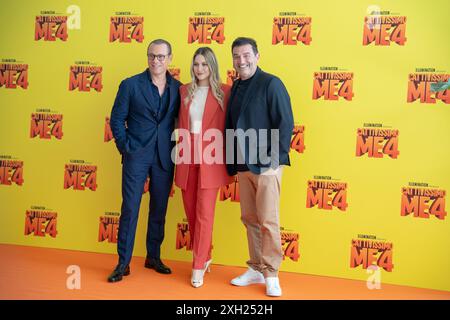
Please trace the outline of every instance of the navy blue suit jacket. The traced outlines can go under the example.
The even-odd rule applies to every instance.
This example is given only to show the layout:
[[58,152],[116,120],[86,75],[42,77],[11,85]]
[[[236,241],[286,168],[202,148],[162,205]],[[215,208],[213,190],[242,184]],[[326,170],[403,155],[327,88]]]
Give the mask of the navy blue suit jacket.
[[128,153],[134,153],[144,148],[148,147],[152,150],[157,150],[162,165],[165,170],[172,170],[174,165],[171,159],[171,151],[176,142],[171,140],[171,135],[174,129],[174,120],[178,115],[180,103],[179,88],[180,82],[167,73],[167,77],[171,77],[171,83],[169,89],[169,103],[167,108],[163,108],[157,112],[158,106],[151,104],[151,78],[148,68],[145,71],[122,81],[119,88],[112,110],[110,120],[110,124],[117,148],[121,154]]
[[[290,145],[294,123],[292,110],[289,95],[282,81],[277,77],[263,71],[258,67],[251,81],[243,99],[236,129],[241,129],[245,132],[249,129],[255,129],[257,136],[257,144],[249,145],[244,145],[237,140],[237,148],[244,151],[242,153],[246,165],[252,173],[258,174],[271,167],[275,169],[280,165],[290,165],[289,155]],[[225,129],[234,129],[231,114],[231,107],[236,91],[237,85],[239,80],[236,80],[233,85],[228,105]],[[279,134],[278,149],[278,154],[275,154],[271,141],[271,136],[269,131],[266,137],[259,132],[260,129],[278,129]],[[227,163],[227,170],[229,175],[235,175],[237,172],[235,164]],[[265,153],[271,160],[270,164],[265,161],[262,161],[259,152]],[[234,147],[227,138],[227,157]],[[257,158],[251,157],[250,147],[256,152]]]

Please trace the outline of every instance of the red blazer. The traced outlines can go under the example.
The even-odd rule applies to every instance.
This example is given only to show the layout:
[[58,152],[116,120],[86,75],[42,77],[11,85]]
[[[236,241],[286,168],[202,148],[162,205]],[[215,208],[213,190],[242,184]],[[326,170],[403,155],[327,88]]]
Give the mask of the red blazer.
[[[200,165],[200,174],[201,188],[219,188],[232,182],[234,179],[227,174],[225,160],[225,122],[226,110],[231,90],[230,86],[222,84],[221,87],[224,92],[223,110],[220,106],[217,100],[209,89],[205,104],[205,109],[203,115],[201,137],[205,131],[212,128],[217,129],[223,134],[223,151],[222,149],[223,159],[222,164],[212,163],[214,164],[207,164],[202,161]],[[178,128],[189,130],[190,126],[189,111],[191,103],[185,104],[185,99],[188,93],[188,85],[182,85],[180,88],[181,104],[178,117]],[[185,191],[187,185],[189,169],[189,164],[182,163],[176,164],[175,180],[175,184]],[[204,150],[212,141],[202,141],[202,150]],[[189,150],[177,150],[177,157],[181,157],[183,151],[186,152]],[[193,161],[193,154],[190,159]]]

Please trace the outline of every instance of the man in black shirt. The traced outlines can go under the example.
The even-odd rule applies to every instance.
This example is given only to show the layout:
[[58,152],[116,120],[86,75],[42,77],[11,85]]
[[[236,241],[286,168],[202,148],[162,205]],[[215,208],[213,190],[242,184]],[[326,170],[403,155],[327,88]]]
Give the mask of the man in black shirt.
[[290,165],[289,158],[290,141],[294,124],[289,94],[280,79],[261,70],[258,66],[259,54],[255,40],[248,38],[238,38],[232,43],[233,65],[240,78],[234,82],[227,111],[226,125],[227,133],[226,145],[227,161],[227,170],[230,175],[238,174],[240,189],[241,218],[247,230],[248,245],[250,258],[247,262],[249,269],[242,275],[232,280],[232,284],[238,286],[245,286],[256,283],[266,283],[266,294],[270,296],[281,296],[282,293],[278,277],[278,270],[282,260],[281,241],[279,222],[279,205],[282,165]]

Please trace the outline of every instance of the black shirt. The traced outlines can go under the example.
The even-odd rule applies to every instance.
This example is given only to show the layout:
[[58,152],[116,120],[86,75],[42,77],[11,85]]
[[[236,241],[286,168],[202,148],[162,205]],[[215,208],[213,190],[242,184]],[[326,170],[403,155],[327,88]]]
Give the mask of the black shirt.
[[[238,81],[235,93],[232,102],[230,106],[231,114],[231,118],[233,129],[236,130],[237,126],[237,122],[239,117],[243,101],[246,94],[248,88],[253,78],[253,75],[251,78],[244,80],[238,79]],[[239,164],[237,161],[237,140],[235,137],[234,142],[234,164],[237,171],[250,171],[246,164]]]
[[[155,117],[158,122],[165,115],[160,113],[168,109],[169,104],[170,100],[169,92],[170,92],[169,88],[172,80],[168,73],[166,76],[166,85],[161,96],[159,93],[159,89],[152,81],[150,74],[148,72],[148,75],[150,82],[151,100],[152,98],[151,104],[157,108]],[[155,155],[158,154],[158,145],[156,142],[155,146],[156,150],[152,151],[154,156],[151,163],[154,163],[155,159]],[[158,161],[158,159],[155,160]]]
[[170,76],[166,76],[166,85],[162,95],[159,94],[159,90],[157,86],[153,83],[151,78],[149,74],[150,79],[151,89],[152,104],[157,107],[156,113],[157,111],[157,119],[159,120],[161,111],[167,110],[169,103],[170,99],[169,94],[169,89],[171,82],[171,78]]

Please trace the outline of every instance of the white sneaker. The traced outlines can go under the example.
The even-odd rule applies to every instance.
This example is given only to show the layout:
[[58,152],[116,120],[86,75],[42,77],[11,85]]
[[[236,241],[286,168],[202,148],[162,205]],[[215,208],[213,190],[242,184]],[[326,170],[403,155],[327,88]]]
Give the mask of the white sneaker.
[[231,284],[232,284],[236,286],[247,286],[251,284],[260,284],[265,283],[265,280],[263,274],[249,267],[247,271],[243,274],[242,275],[231,280]]
[[266,279],[265,277],[266,287],[266,295],[274,297],[278,297],[282,295],[282,291],[280,286],[278,277],[267,277]]

